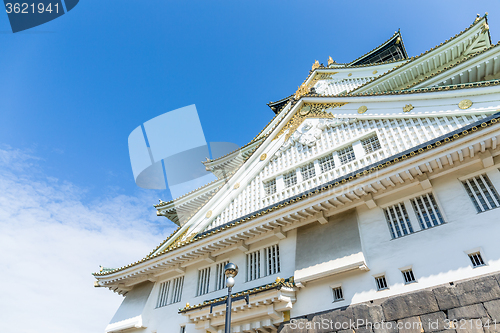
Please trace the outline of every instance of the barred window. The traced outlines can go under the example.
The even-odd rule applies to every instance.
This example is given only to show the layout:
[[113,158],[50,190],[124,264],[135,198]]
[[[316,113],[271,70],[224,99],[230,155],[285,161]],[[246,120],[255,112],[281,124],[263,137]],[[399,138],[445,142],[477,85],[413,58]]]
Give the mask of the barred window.
[[424,229],[444,223],[444,220],[442,216],[432,193],[428,193],[410,200],[416,215],[419,221],[421,229]]
[[284,175],[283,178],[285,186],[286,187],[290,187],[297,184],[297,177],[295,169],[294,171]]
[[476,208],[477,212],[483,212],[500,206],[500,200],[497,192],[486,175],[487,174],[483,174],[466,180],[462,182],[468,194]]
[[255,251],[247,254],[247,281],[251,281],[257,279],[261,277],[260,270],[260,249],[259,251]]
[[315,176],[315,170],[314,163],[309,163],[308,165],[301,167],[301,173],[304,181]]
[[351,161],[355,160],[355,156],[354,151],[352,146],[348,146],[348,147],[342,149],[338,151],[338,154],[341,164],[345,164]]
[[407,212],[403,202],[402,202],[395,205],[385,208],[384,211],[387,222],[388,223],[392,238],[397,238],[414,232]]
[[273,179],[265,183],[264,184],[264,190],[266,195],[271,195],[275,193],[276,193],[276,179]]
[[156,308],[165,306],[168,304],[168,300],[170,285],[171,281],[167,281],[160,284],[160,289],[158,297],[156,307],[158,307]]
[[335,168],[335,165],[333,155],[329,155],[319,159],[319,162],[321,173],[324,173],[331,170]]
[[362,146],[366,154],[373,152],[377,150],[381,149],[381,146],[377,136],[375,135],[370,137],[369,137],[362,140],[361,141]]
[[405,285],[406,284],[412,283],[417,281],[416,280],[413,272],[412,269],[410,269],[402,271],[403,276],[405,281]]
[[199,272],[198,277],[198,281],[197,296],[205,294],[209,292],[210,278],[210,273],[211,271],[209,266],[208,268],[202,269],[197,272]]
[[264,249],[265,264],[266,266],[265,271],[265,275],[272,275],[280,272],[280,264],[279,247],[276,243],[276,245],[274,245]]
[[474,268],[486,265],[482,257],[480,252],[476,252],[474,253],[469,254],[469,257],[471,261]]
[[182,294],[183,283],[184,281],[184,276],[182,276],[171,280],[167,281],[160,284],[159,293],[156,305],[157,308],[165,306],[174,303],[180,302]]
[[184,282],[184,275],[173,280],[172,298],[169,304],[176,303],[181,301],[183,284]]
[[224,268],[229,262],[230,261],[226,261],[216,265],[216,277],[215,286],[216,290],[224,289],[226,286],[226,278],[224,272]]
[[385,276],[380,276],[375,278],[377,286],[377,290],[381,290],[388,289],[387,281],[386,280]]
[[334,302],[340,301],[344,300],[343,291],[341,287],[337,287],[332,289],[333,292],[333,296]]

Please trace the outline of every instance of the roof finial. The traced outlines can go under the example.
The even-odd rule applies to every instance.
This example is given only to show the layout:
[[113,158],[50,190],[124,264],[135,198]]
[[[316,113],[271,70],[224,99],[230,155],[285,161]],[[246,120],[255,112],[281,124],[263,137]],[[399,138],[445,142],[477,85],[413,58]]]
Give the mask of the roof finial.
[[328,66],[332,65],[332,64],[336,62],[331,58],[333,57],[329,56],[328,61]]
[[478,13],[475,19],[474,23],[478,22],[480,19],[480,14]]
[[312,70],[316,70],[315,69],[320,67],[319,61],[317,60],[315,60],[314,64],[312,66]]

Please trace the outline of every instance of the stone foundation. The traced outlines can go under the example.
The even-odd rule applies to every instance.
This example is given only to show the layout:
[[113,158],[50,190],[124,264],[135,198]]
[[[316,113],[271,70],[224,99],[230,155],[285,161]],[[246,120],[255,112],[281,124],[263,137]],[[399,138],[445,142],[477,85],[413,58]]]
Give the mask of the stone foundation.
[[500,333],[500,274],[496,274],[450,284],[420,291],[382,299],[372,303],[359,304],[296,318],[280,326],[277,333],[326,333],[330,332],[351,333],[421,333],[425,332],[462,333]]

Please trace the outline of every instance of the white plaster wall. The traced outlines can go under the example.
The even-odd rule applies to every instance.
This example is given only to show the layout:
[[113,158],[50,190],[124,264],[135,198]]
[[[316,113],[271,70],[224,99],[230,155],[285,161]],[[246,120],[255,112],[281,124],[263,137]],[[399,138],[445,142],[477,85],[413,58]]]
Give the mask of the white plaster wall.
[[[500,271],[500,248],[498,244],[500,208],[477,214],[475,208],[458,178],[485,172],[496,189],[500,191],[500,172],[494,167],[482,171],[481,161],[431,181],[435,197],[447,223],[439,226],[392,240],[382,208],[378,207],[370,210],[365,205],[358,208],[358,221],[363,248],[370,271],[366,272],[361,271],[341,274],[312,282],[298,292],[297,301],[291,313],[292,317],[386,297],[463,279]],[[418,185],[406,189],[376,202],[380,205],[393,203],[403,200],[406,196],[413,197],[423,189]],[[473,268],[465,251],[480,247],[487,266]],[[405,286],[402,274],[399,269],[410,265],[413,269],[417,282]],[[377,291],[373,275],[386,273],[389,290]],[[345,301],[333,303],[331,286],[342,285]],[[417,221],[413,221],[413,227],[417,227]]]
[[[272,245],[278,243],[280,248],[280,256],[281,272],[277,274],[266,276],[252,281],[246,282],[246,253],[237,250],[217,257],[217,261],[211,265],[203,264],[198,264],[187,267],[185,274],[184,286],[181,301],[177,303],[172,304],[159,308],[155,308],[159,291],[159,286],[161,282],[169,280],[172,277],[166,277],[156,283],[153,289],[144,313],[144,318],[149,318],[147,324],[146,332],[167,333],[176,333],[180,332],[180,327],[187,324],[184,316],[178,313],[178,309],[183,307],[188,303],[195,305],[201,303],[206,300],[209,300],[227,295],[227,288],[222,290],[212,291],[204,295],[196,296],[196,292],[198,280],[198,270],[205,267],[211,266],[214,271],[216,263],[228,260],[238,265],[239,269],[239,273],[235,279],[236,283],[232,293],[234,293],[270,283],[275,281],[277,277],[286,278],[293,276],[295,261],[296,230],[292,230],[287,233],[287,238],[280,240],[276,238],[270,238],[262,242],[256,243],[249,246],[249,252],[259,248]],[[195,330],[194,325],[186,325],[186,331],[187,333],[202,332]],[[215,282],[212,278],[210,281],[210,290],[213,290]]]

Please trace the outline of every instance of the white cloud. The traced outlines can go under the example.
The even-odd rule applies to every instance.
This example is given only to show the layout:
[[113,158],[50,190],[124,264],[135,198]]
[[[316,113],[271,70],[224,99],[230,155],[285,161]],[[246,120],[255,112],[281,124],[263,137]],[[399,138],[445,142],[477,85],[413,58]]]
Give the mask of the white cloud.
[[43,174],[37,166],[37,158],[23,151],[0,147],[0,318],[3,332],[30,333],[56,333],[103,332],[123,298],[104,288],[94,288],[92,272],[97,270],[99,264],[109,267],[115,267],[130,263],[148,254],[174,228],[170,227],[163,230],[157,226],[158,220],[151,208],[154,193],[142,192],[140,199],[124,195],[93,200],[91,204],[82,203],[81,194],[84,190],[71,184]]

